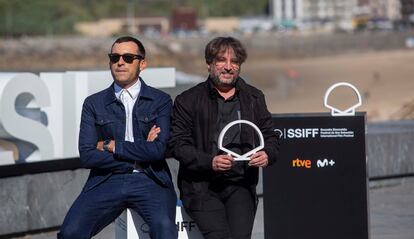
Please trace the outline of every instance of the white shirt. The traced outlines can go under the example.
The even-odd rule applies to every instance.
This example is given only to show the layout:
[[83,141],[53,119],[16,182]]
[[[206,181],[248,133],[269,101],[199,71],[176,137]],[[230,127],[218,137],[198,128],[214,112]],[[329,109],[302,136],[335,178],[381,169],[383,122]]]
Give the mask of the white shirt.
[[[138,79],[136,83],[127,89],[124,89],[115,83],[114,86],[115,94],[116,98],[122,102],[124,106],[125,110],[126,117],[125,140],[125,141],[134,142],[133,129],[133,108],[136,101],[138,97],[141,87],[141,83],[139,79]],[[142,169],[139,164],[135,161],[133,172],[137,173],[141,171]],[[114,151],[115,153],[115,148]]]
[[133,108],[136,101],[138,97],[141,87],[141,83],[139,79],[138,79],[136,83],[127,89],[124,89],[115,83],[114,86],[115,94],[116,98],[122,102],[124,106],[126,115],[125,141],[134,142],[133,129]]

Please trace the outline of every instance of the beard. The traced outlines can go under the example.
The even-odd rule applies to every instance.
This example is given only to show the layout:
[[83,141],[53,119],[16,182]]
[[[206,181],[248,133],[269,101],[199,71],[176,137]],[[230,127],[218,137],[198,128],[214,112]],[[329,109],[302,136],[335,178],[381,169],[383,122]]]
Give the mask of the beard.
[[222,80],[220,79],[220,75],[210,74],[210,77],[214,85],[218,86],[219,87],[226,87],[226,88],[230,87],[234,87],[237,81],[238,77],[238,76],[237,72],[235,72],[233,73],[235,77],[233,77],[230,79]]

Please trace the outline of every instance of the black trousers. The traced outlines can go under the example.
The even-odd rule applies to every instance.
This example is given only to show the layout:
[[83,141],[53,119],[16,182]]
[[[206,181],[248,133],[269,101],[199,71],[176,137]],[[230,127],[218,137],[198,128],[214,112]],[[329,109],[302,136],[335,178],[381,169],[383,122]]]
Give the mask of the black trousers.
[[212,209],[206,208],[202,210],[192,210],[186,209],[187,212],[196,223],[205,239],[250,239],[252,231],[257,205],[257,197],[250,192],[246,187],[230,185],[226,187],[222,190],[218,191],[211,191],[209,201],[215,205]]

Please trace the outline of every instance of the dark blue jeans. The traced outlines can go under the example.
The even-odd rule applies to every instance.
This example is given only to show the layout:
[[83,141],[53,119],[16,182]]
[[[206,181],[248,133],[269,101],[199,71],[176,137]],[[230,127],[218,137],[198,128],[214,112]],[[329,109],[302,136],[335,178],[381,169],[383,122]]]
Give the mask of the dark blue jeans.
[[170,187],[163,187],[156,183],[144,173],[131,173],[129,174],[115,174],[110,176],[106,181],[91,189],[82,191],[70,209],[65,218],[58,235],[58,239],[77,239],[90,238],[98,233],[109,224],[113,221],[127,208],[134,210],[146,221],[150,228],[150,235],[152,239],[176,239],[178,236],[175,222],[176,200],[176,195],[172,183]]

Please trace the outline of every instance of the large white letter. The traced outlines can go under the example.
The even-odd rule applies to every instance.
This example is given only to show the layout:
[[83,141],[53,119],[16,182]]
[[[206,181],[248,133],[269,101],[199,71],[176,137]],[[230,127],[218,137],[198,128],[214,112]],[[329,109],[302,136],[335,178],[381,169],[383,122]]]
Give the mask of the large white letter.
[[[39,122],[25,117],[18,113],[16,109],[19,108],[27,112],[31,111],[37,113],[42,116],[40,108],[45,107],[50,105],[50,97],[46,85],[35,74],[27,73],[16,74],[4,74],[0,79],[0,137],[27,141],[33,144],[39,149],[33,153],[30,158],[24,159],[29,161],[43,159],[52,159],[54,155],[53,152],[53,140],[46,126]],[[33,109],[34,105],[38,108]],[[41,155],[36,156],[37,152]],[[47,115],[45,119],[47,123]]]

